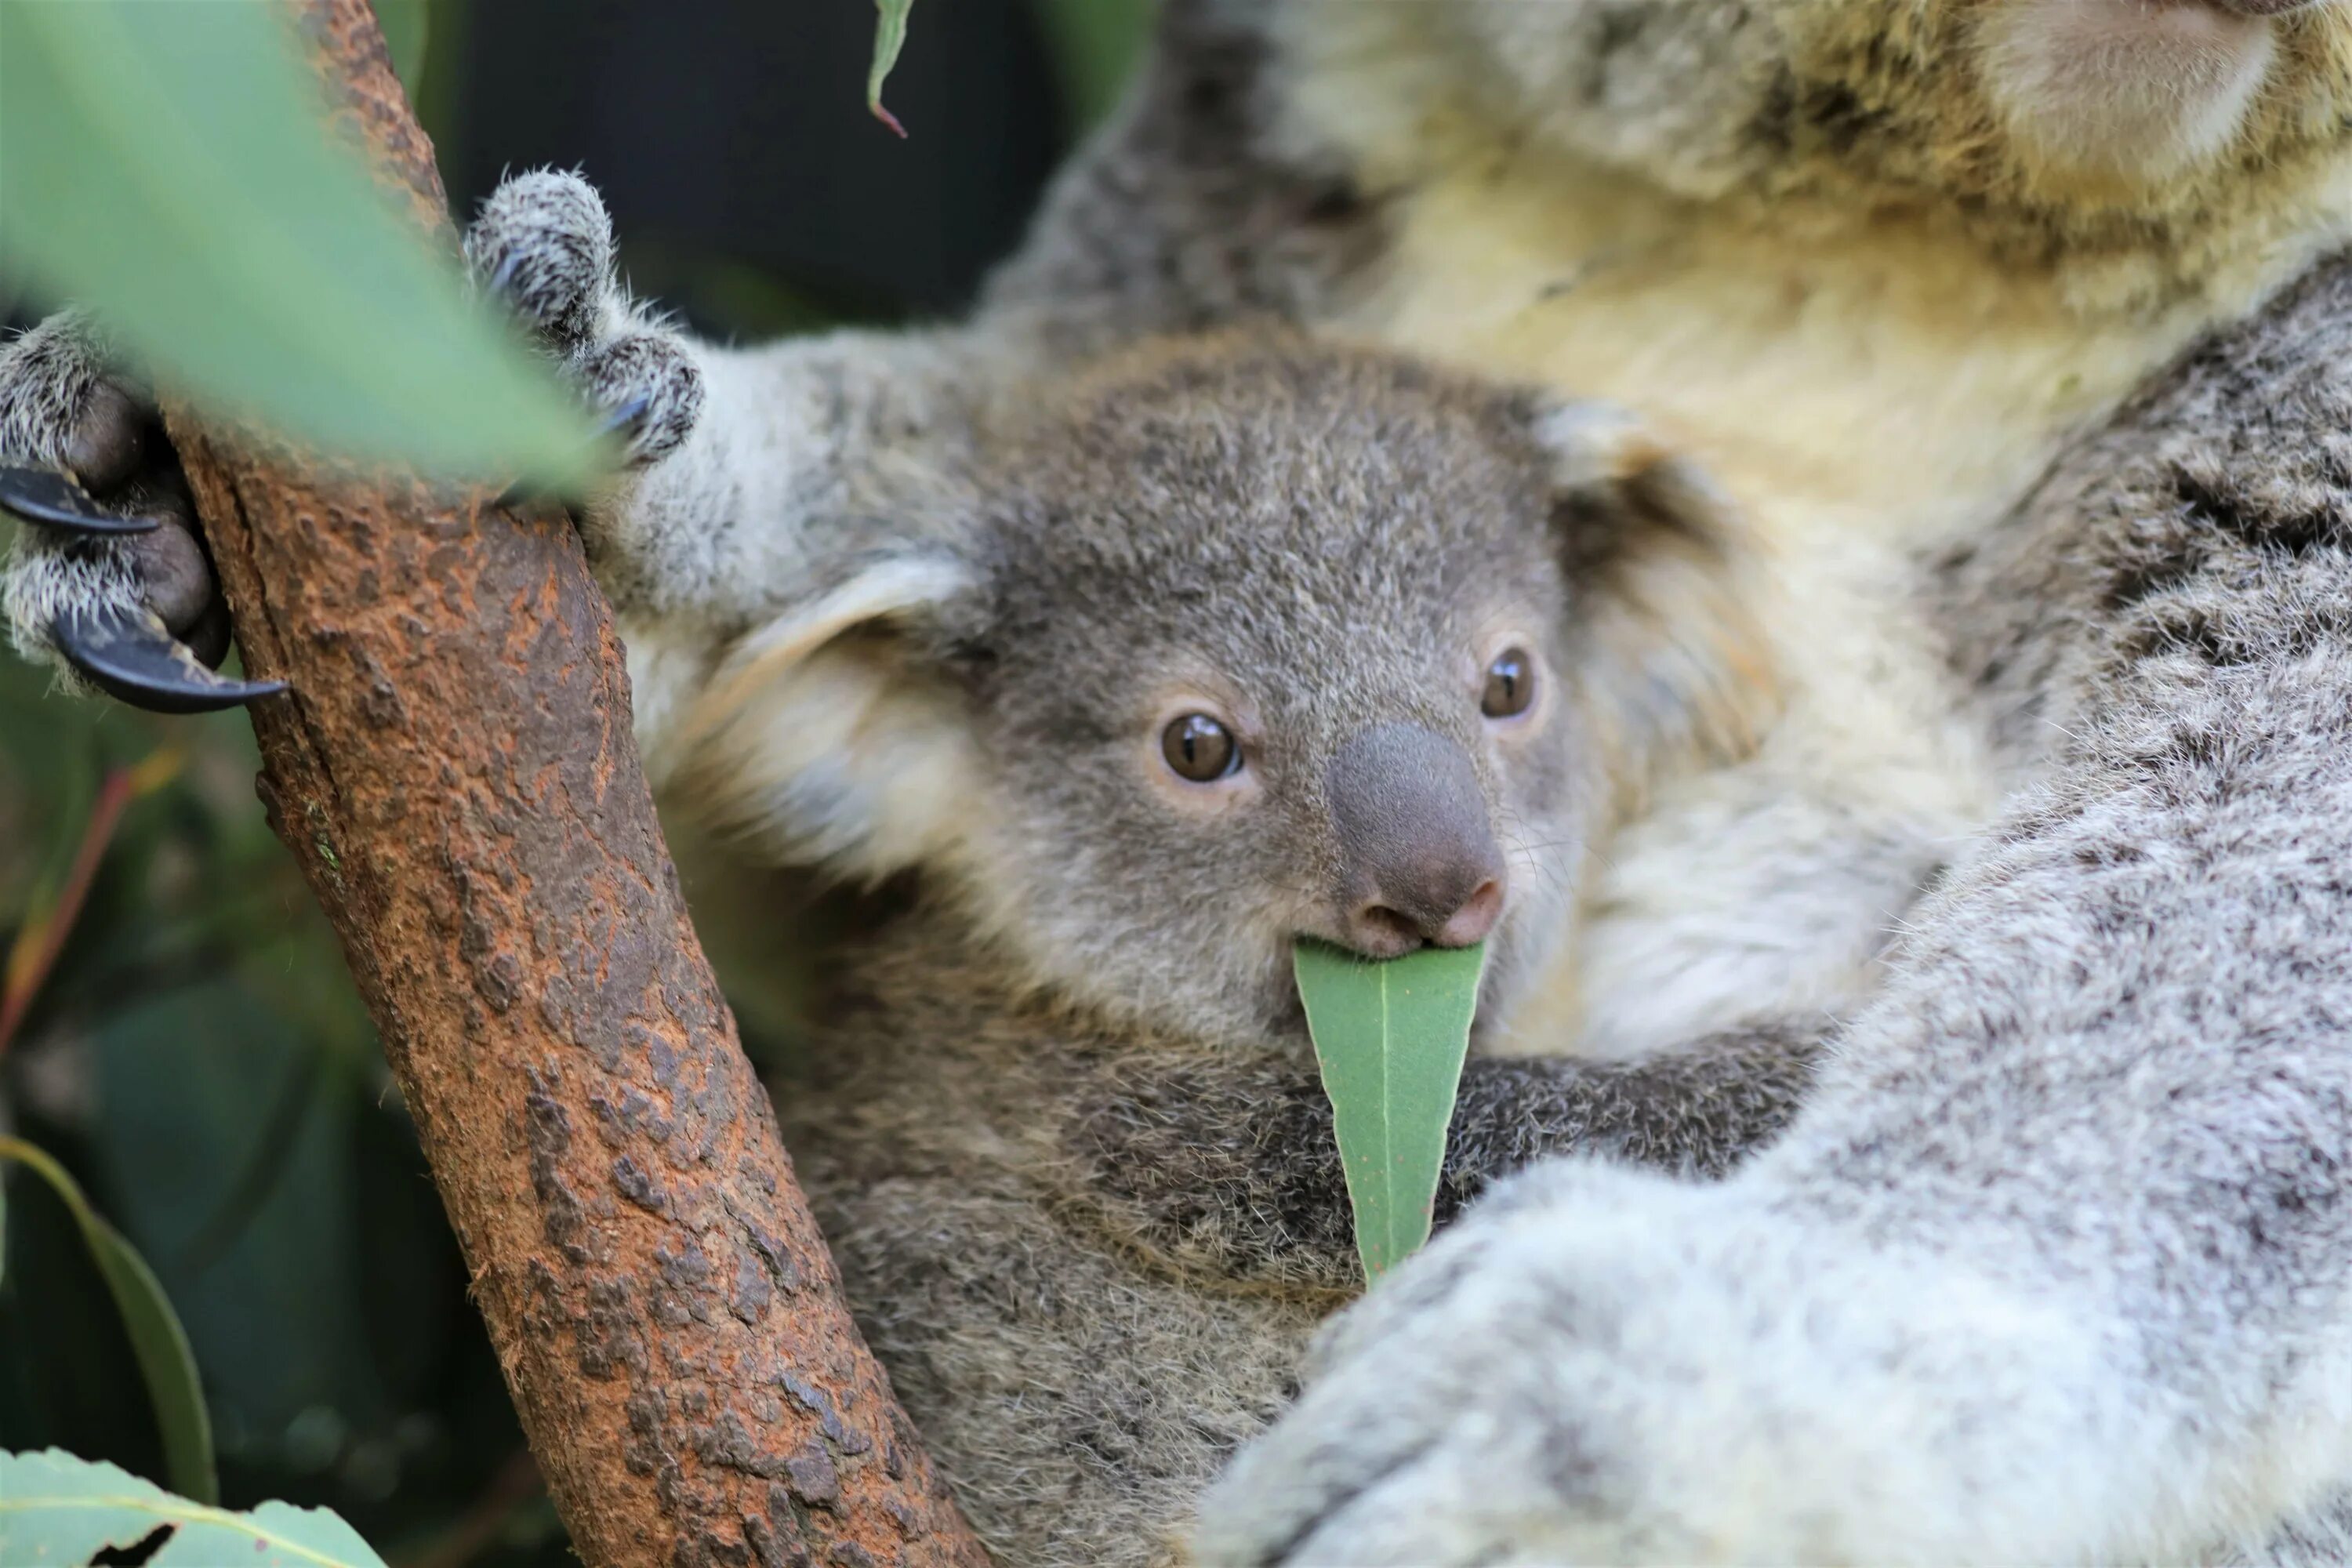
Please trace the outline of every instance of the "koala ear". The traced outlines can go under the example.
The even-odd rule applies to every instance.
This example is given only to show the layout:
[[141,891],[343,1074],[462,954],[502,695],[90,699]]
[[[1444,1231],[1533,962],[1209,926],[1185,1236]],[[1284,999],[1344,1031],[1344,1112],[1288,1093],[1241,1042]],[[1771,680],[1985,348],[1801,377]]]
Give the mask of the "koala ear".
[[679,776],[690,803],[714,826],[741,835],[775,860],[870,881],[952,855],[978,821],[971,796],[970,730],[956,689],[932,650],[976,597],[977,574],[966,562],[943,550],[923,549],[867,560],[736,643],[684,717],[677,742],[685,760]]
[[1769,581],[1756,536],[1728,497],[1699,466],[1625,410],[1608,404],[1538,399],[1528,409],[1529,427],[1554,464],[1553,521],[1571,592],[1572,678],[1584,687],[1611,761],[1610,775],[1636,794],[1665,767],[1690,757],[1735,758],[1751,750],[1781,705],[1780,684],[1759,614]]

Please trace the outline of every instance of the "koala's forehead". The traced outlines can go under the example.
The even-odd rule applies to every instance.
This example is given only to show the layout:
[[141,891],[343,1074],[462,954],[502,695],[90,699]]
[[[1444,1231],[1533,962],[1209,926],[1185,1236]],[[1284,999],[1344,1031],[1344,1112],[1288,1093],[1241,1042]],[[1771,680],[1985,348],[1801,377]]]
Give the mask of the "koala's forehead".
[[1559,598],[1542,458],[1500,413],[1501,404],[1421,380],[1411,367],[1320,364],[1189,366],[1190,375],[1127,384],[1039,449],[997,518],[992,615],[1006,653],[1070,665],[1096,648],[1107,656],[1098,679],[1151,679],[1189,652],[1241,677],[1292,663],[1311,670],[1404,673],[1454,659],[1480,617],[1514,600],[1539,610]]

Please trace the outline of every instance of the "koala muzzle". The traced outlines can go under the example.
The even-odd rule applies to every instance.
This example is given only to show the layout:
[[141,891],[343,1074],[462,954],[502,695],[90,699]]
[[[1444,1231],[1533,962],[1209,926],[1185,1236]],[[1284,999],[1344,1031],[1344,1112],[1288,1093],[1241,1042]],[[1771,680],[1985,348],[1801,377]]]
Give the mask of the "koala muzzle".
[[1339,893],[1340,941],[1368,956],[1387,959],[1427,944],[1454,948],[1478,942],[1491,931],[1503,909],[1505,868],[1490,823],[1486,800],[1468,755],[1457,744],[1417,724],[1389,723],[1361,732],[1346,742],[1329,763],[1325,778],[1343,865]]

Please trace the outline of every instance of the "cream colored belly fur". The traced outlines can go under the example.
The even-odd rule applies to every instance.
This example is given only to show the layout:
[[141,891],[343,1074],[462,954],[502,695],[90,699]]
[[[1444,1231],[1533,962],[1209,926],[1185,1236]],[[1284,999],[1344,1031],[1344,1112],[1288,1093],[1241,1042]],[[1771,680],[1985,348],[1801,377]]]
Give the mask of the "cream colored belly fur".
[[2060,277],[2004,275],[1956,241],[1886,221],[1869,228],[1801,211],[1747,226],[1595,173],[1567,186],[1556,163],[1517,180],[1489,169],[1423,185],[1410,200],[1390,278],[1334,324],[1367,337],[1624,403],[1706,462],[1757,528],[1765,563],[1753,590],[1787,704],[1752,756],[1667,778],[1607,841],[1595,844],[1586,921],[1555,981],[1506,1023],[1497,1050],[1633,1053],[1792,1009],[1831,1017],[1856,997],[1919,878],[1980,828],[1996,799],[1990,758],[1906,597],[1919,551],[1995,521],[2083,422],[2110,408],[2218,313],[2209,300],[2152,320],[2147,312],[2068,308]]

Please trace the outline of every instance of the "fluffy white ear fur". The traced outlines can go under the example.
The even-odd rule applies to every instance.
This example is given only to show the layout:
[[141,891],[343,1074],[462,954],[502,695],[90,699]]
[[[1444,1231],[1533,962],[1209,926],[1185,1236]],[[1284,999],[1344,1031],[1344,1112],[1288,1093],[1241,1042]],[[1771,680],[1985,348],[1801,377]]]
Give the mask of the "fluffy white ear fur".
[[1698,756],[1719,761],[1747,754],[1780,710],[1782,692],[1758,610],[1770,583],[1754,534],[1711,478],[1624,409],[1601,402],[1546,404],[1533,416],[1533,434],[1554,456],[1559,489],[1558,514],[1578,618],[1570,675],[1583,689],[1600,742],[1609,752],[1608,776],[1624,786],[1620,809],[1630,809],[1658,773]]
[[681,779],[690,802],[716,826],[741,835],[764,853],[793,864],[821,866],[846,879],[877,879],[913,865],[951,858],[976,822],[968,732],[954,690],[926,674],[903,642],[881,633],[942,605],[972,584],[968,566],[944,554],[923,553],[887,558],[743,637],[723,661],[680,725]]
[[1985,10],[1979,41],[1982,71],[1998,111],[2020,140],[2055,169],[2134,180],[2160,180],[2210,160],[2234,140],[2257,100],[2276,54],[2272,23],[2261,16],[2239,15],[2217,5],[2149,4],[2147,0],[2003,0]]

